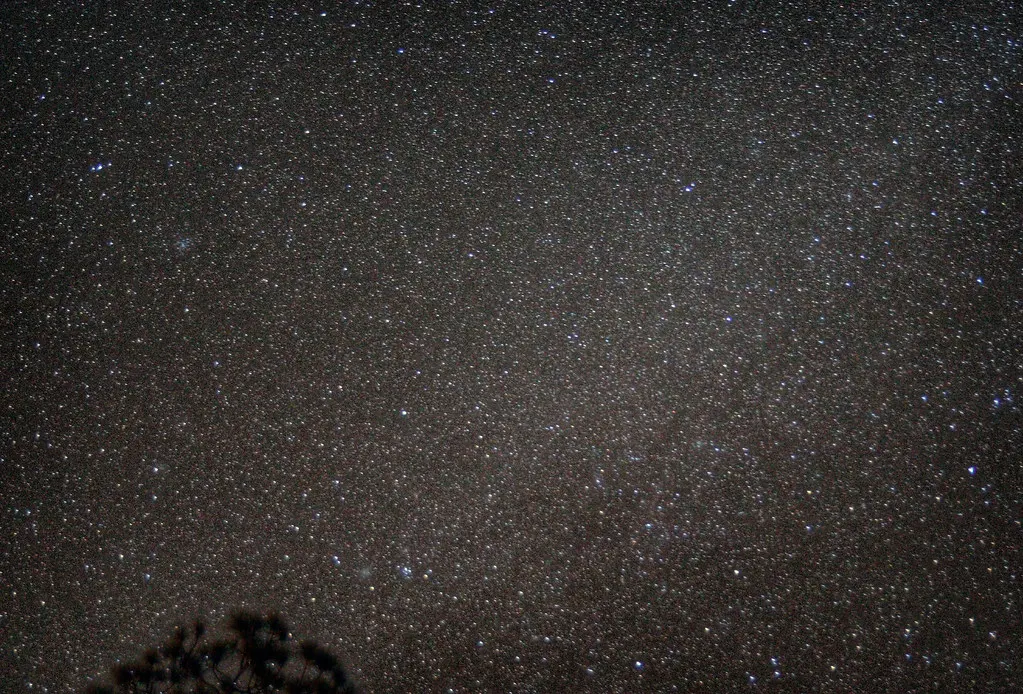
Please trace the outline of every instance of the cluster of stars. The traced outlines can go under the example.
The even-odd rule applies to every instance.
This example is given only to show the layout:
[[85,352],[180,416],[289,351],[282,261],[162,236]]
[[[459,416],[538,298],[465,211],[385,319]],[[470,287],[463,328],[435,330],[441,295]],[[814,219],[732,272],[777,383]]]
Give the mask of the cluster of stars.
[[818,15],[734,2],[685,14],[580,2],[530,9],[352,3],[333,11],[262,12],[224,6],[201,19],[172,9],[13,10],[4,32],[12,51],[5,160],[10,164],[6,355],[3,510],[7,519],[0,669],[17,688],[73,692],[182,621],[223,616],[236,607],[282,611],[296,632],[337,650],[368,691],[732,691],[786,686],[805,690],[1004,690],[1019,680],[1021,368],[1021,140],[1019,20],[1007,11],[927,13],[860,6]]

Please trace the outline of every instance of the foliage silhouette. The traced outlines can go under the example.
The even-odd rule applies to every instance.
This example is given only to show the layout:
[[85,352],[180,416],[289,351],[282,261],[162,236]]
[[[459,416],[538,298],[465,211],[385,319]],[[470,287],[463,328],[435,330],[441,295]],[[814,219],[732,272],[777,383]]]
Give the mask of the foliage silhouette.
[[112,684],[94,684],[86,690],[88,694],[353,694],[357,691],[339,659],[329,651],[312,641],[295,642],[279,615],[262,616],[247,612],[236,612],[229,620],[231,635],[217,642],[206,638],[206,626],[199,620],[192,627],[179,626],[162,647],[147,649],[138,661],[114,666],[111,671]]

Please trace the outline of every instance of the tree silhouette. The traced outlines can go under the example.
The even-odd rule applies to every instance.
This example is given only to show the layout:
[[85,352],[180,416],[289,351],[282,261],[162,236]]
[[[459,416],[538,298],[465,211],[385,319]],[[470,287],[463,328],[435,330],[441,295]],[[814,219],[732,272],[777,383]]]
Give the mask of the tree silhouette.
[[312,641],[296,642],[279,615],[263,616],[247,612],[235,612],[229,620],[231,635],[217,642],[206,638],[207,628],[198,620],[190,627],[180,625],[162,647],[147,649],[138,661],[114,666],[111,671],[112,684],[93,685],[86,690],[87,694],[341,694],[357,692],[338,657]]

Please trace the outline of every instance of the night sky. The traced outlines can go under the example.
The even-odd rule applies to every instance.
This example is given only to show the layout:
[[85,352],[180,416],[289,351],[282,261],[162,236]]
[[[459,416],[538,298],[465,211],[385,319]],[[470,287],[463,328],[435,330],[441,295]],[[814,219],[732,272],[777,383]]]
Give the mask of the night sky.
[[3,691],[71,692],[197,615],[217,623],[234,608],[281,611],[295,632],[339,652],[367,691],[1005,691],[1023,678],[1023,105],[1023,8],[1010,3],[840,3],[710,2],[679,6],[560,1],[551,6],[424,2],[253,8],[251,3],[139,3],[4,3],[0,15],[3,387],[0,432],[0,668]]

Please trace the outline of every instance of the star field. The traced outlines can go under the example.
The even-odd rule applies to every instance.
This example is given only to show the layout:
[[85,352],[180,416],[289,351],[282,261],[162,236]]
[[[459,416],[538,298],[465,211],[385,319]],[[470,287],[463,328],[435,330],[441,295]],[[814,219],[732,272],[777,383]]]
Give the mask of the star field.
[[281,611],[295,631],[337,651],[368,691],[1005,691],[1020,680],[1023,543],[1023,109],[1023,10],[1011,2],[986,2],[967,10],[909,2],[812,4],[729,1],[701,9],[591,2],[512,4],[355,2],[274,10],[238,4],[111,7],[15,3],[4,9],[3,194],[3,425],[0,429],[0,666],[6,691],[74,692],[196,615],[218,620],[236,607]]

